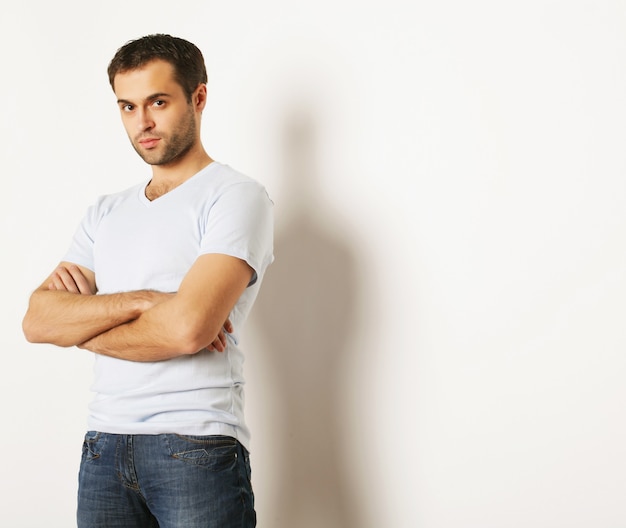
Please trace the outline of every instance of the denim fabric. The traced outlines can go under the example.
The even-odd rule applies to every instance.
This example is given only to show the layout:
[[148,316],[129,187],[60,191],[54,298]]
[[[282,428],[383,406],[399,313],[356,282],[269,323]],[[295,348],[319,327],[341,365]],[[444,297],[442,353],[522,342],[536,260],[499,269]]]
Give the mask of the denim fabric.
[[91,431],[85,435],[79,476],[78,509],[78,528],[251,528],[257,525],[251,481],[249,454],[236,439],[224,436],[188,436],[172,434],[152,435],[119,435]]

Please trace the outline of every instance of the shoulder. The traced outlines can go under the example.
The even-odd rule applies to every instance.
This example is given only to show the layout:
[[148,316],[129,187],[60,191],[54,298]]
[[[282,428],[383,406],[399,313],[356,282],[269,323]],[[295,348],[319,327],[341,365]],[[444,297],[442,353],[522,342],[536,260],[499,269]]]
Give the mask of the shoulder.
[[229,166],[218,162],[214,162],[195,177],[192,188],[188,189],[187,198],[196,204],[209,215],[225,207],[232,208],[242,214],[254,204],[258,207],[272,207],[273,203],[265,187],[260,182]]
[[143,188],[148,184],[147,180],[114,193],[98,195],[95,204],[98,205],[110,206],[127,200],[130,198],[134,199]]
[[241,189],[255,189],[266,192],[265,187],[258,181],[226,164],[214,161],[206,170],[204,175],[205,181],[222,191],[234,190],[241,186]]
[[140,193],[142,188],[144,188],[147,182],[143,182],[118,192],[107,194],[102,194],[97,197],[87,209],[86,218],[91,221],[98,221],[122,204],[127,202],[131,199],[136,200],[136,196]]

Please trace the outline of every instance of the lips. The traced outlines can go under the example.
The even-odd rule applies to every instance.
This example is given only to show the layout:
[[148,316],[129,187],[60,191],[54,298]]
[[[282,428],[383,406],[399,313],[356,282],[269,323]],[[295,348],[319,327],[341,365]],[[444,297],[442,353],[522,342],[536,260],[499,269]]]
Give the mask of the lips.
[[138,141],[139,144],[143,147],[147,149],[149,149],[155,147],[159,141],[159,139],[157,138],[146,138]]

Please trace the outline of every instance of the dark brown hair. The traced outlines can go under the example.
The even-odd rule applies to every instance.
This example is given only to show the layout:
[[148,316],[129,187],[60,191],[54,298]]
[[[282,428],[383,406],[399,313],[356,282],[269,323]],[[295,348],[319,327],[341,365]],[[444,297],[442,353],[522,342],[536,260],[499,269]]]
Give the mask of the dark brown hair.
[[173,66],[175,79],[183,89],[189,102],[198,85],[207,82],[207,74],[203,56],[200,50],[193,44],[183,39],[165,34],[153,34],[129,41],[117,51],[110,63],[107,70],[110,84],[113,89],[114,78],[117,74],[139,68],[156,59],[168,62]]

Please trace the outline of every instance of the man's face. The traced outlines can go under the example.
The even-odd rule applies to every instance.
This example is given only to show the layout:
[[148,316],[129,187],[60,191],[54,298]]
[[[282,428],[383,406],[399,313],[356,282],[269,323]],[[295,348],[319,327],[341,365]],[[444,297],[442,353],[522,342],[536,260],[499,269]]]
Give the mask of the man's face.
[[124,126],[134,148],[144,161],[151,165],[165,165],[174,164],[182,159],[196,143],[198,135],[196,116],[193,104],[188,102],[182,88],[174,79],[172,66],[165,61],[155,60],[138,69],[117,74],[114,79],[114,87]]

